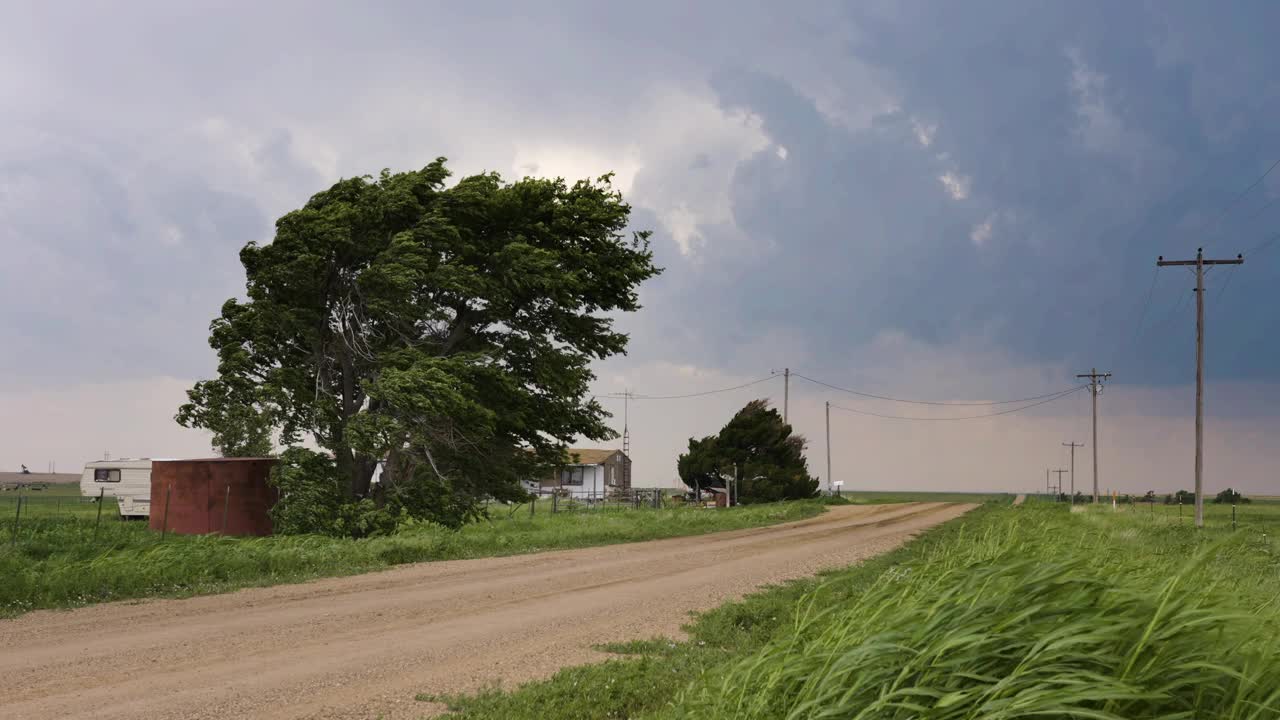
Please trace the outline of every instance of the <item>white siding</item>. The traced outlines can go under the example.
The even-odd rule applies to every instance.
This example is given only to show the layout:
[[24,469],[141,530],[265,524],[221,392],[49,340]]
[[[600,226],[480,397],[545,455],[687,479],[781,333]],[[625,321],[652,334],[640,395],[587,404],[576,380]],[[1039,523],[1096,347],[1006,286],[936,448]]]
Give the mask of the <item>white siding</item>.
[[[151,488],[151,460],[123,460],[119,461],[97,461],[86,464],[81,477],[81,491],[83,496],[94,497],[101,495],[108,498],[117,498],[121,514],[145,516],[149,514],[149,499]],[[120,482],[95,482],[95,471],[98,469],[119,470]]]
[[[564,485],[563,490],[572,497],[579,498],[603,498],[607,490],[604,480],[604,466],[599,465],[582,466],[583,476],[583,482],[582,486],[574,485]],[[544,491],[549,491],[555,488],[543,488]]]

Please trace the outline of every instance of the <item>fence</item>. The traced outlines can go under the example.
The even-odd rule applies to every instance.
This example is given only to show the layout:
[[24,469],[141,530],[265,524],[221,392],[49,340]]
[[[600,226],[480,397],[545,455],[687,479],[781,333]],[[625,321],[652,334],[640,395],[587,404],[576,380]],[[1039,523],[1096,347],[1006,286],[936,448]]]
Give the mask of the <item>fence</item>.
[[[1195,516],[1194,494],[1173,492],[1149,497],[1141,495],[1120,495],[1115,497],[1100,495],[1098,505],[1093,505],[1091,495],[1072,497],[1066,494],[1057,495],[1040,493],[1035,496],[1039,501],[1069,504],[1077,511],[1109,511],[1147,518],[1154,522],[1194,524]],[[1236,529],[1249,528],[1280,528],[1280,501],[1268,498],[1255,500],[1243,498],[1235,502],[1219,502],[1207,496],[1204,502],[1204,527]]]
[[672,498],[667,497],[667,492],[660,488],[610,488],[603,490],[571,491],[554,488],[547,488],[538,493],[537,498],[534,502],[521,504],[521,508],[528,504],[530,512],[536,512],[540,509],[546,509],[552,512],[570,512],[611,507],[650,508],[661,508],[667,506],[673,502]]

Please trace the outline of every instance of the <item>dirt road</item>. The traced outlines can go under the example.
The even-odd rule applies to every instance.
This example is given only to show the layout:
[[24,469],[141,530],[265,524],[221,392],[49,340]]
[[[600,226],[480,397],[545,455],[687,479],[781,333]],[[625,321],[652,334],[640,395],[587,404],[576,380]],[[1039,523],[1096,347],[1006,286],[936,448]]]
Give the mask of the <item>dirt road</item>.
[[415,693],[472,690],[498,682],[508,686],[604,656],[590,648],[600,642],[678,635],[689,611],[709,608],[765,585],[852,563],[896,546],[918,531],[964,513],[971,505],[917,503],[898,505],[836,507],[824,515],[797,523],[696,537],[490,559],[423,563],[378,573],[188,599],[105,604],[71,611],[40,611],[0,623],[0,718],[113,720],[127,718],[412,718],[429,714],[440,708],[413,700]]

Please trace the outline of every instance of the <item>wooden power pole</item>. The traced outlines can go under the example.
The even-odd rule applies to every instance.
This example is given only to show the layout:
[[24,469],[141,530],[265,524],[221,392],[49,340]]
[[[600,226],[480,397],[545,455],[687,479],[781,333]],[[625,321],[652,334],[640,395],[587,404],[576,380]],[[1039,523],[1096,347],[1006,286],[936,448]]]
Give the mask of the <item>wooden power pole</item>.
[[1092,398],[1092,427],[1093,485],[1092,502],[1096,504],[1099,496],[1098,469],[1097,409],[1097,399],[1102,390],[1102,381],[1112,376],[1110,372],[1098,373],[1094,367],[1089,374],[1077,374],[1076,378],[1089,378]]
[[828,400],[825,404],[826,434],[826,457],[828,484],[829,491],[834,487],[833,484],[831,458],[830,410],[830,403]]
[[789,368],[784,368],[784,423],[789,423],[789,384],[790,372]]
[[[1057,483],[1057,487],[1059,494],[1061,494],[1062,486],[1062,474],[1069,472],[1065,469],[1057,469],[1052,471],[1058,474]],[[1071,499],[1072,504],[1074,504],[1074,493]]]
[[1195,523],[1197,527],[1203,527],[1203,348],[1204,324],[1204,292],[1203,279],[1205,266],[1243,264],[1243,256],[1239,254],[1235,259],[1219,260],[1206,260],[1203,256],[1203,248],[1198,248],[1195,260],[1165,261],[1162,255],[1157,258],[1157,267],[1174,266],[1194,266],[1196,275],[1197,322],[1196,327],[1196,407],[1195,490]]
[[1075,489],[1074,478],[1074,450],[1078,447],[1084,447],[1085,445],[1073,441],[1070,443],[1063,443],[1062,445],[1070,448],[1070,459],[1071,495],[1073,504],[1074,502]]

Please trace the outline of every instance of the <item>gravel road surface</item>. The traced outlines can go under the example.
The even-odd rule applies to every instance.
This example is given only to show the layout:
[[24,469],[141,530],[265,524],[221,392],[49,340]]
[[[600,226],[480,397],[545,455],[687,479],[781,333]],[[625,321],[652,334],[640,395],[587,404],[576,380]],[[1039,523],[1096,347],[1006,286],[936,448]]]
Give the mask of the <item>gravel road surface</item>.
[[439,711],[438,706],[413,700],[415,694],[473,690],[498,683],[506,687],[552,674],[560,667],[603,659],[593,643],[678,635],[690,612],[707,609],[767,585],[850,564],[890,549],[922,530],[967,512],[973,505],[937,503],[891,505],[835,507],[819,517],[782,525],[684,538],[498,558],[415,564],[376,573],[187,599],[108,603],[69,611],[38,611],[0,622],[0,718],[31,720],[370,718],[417,718]]

